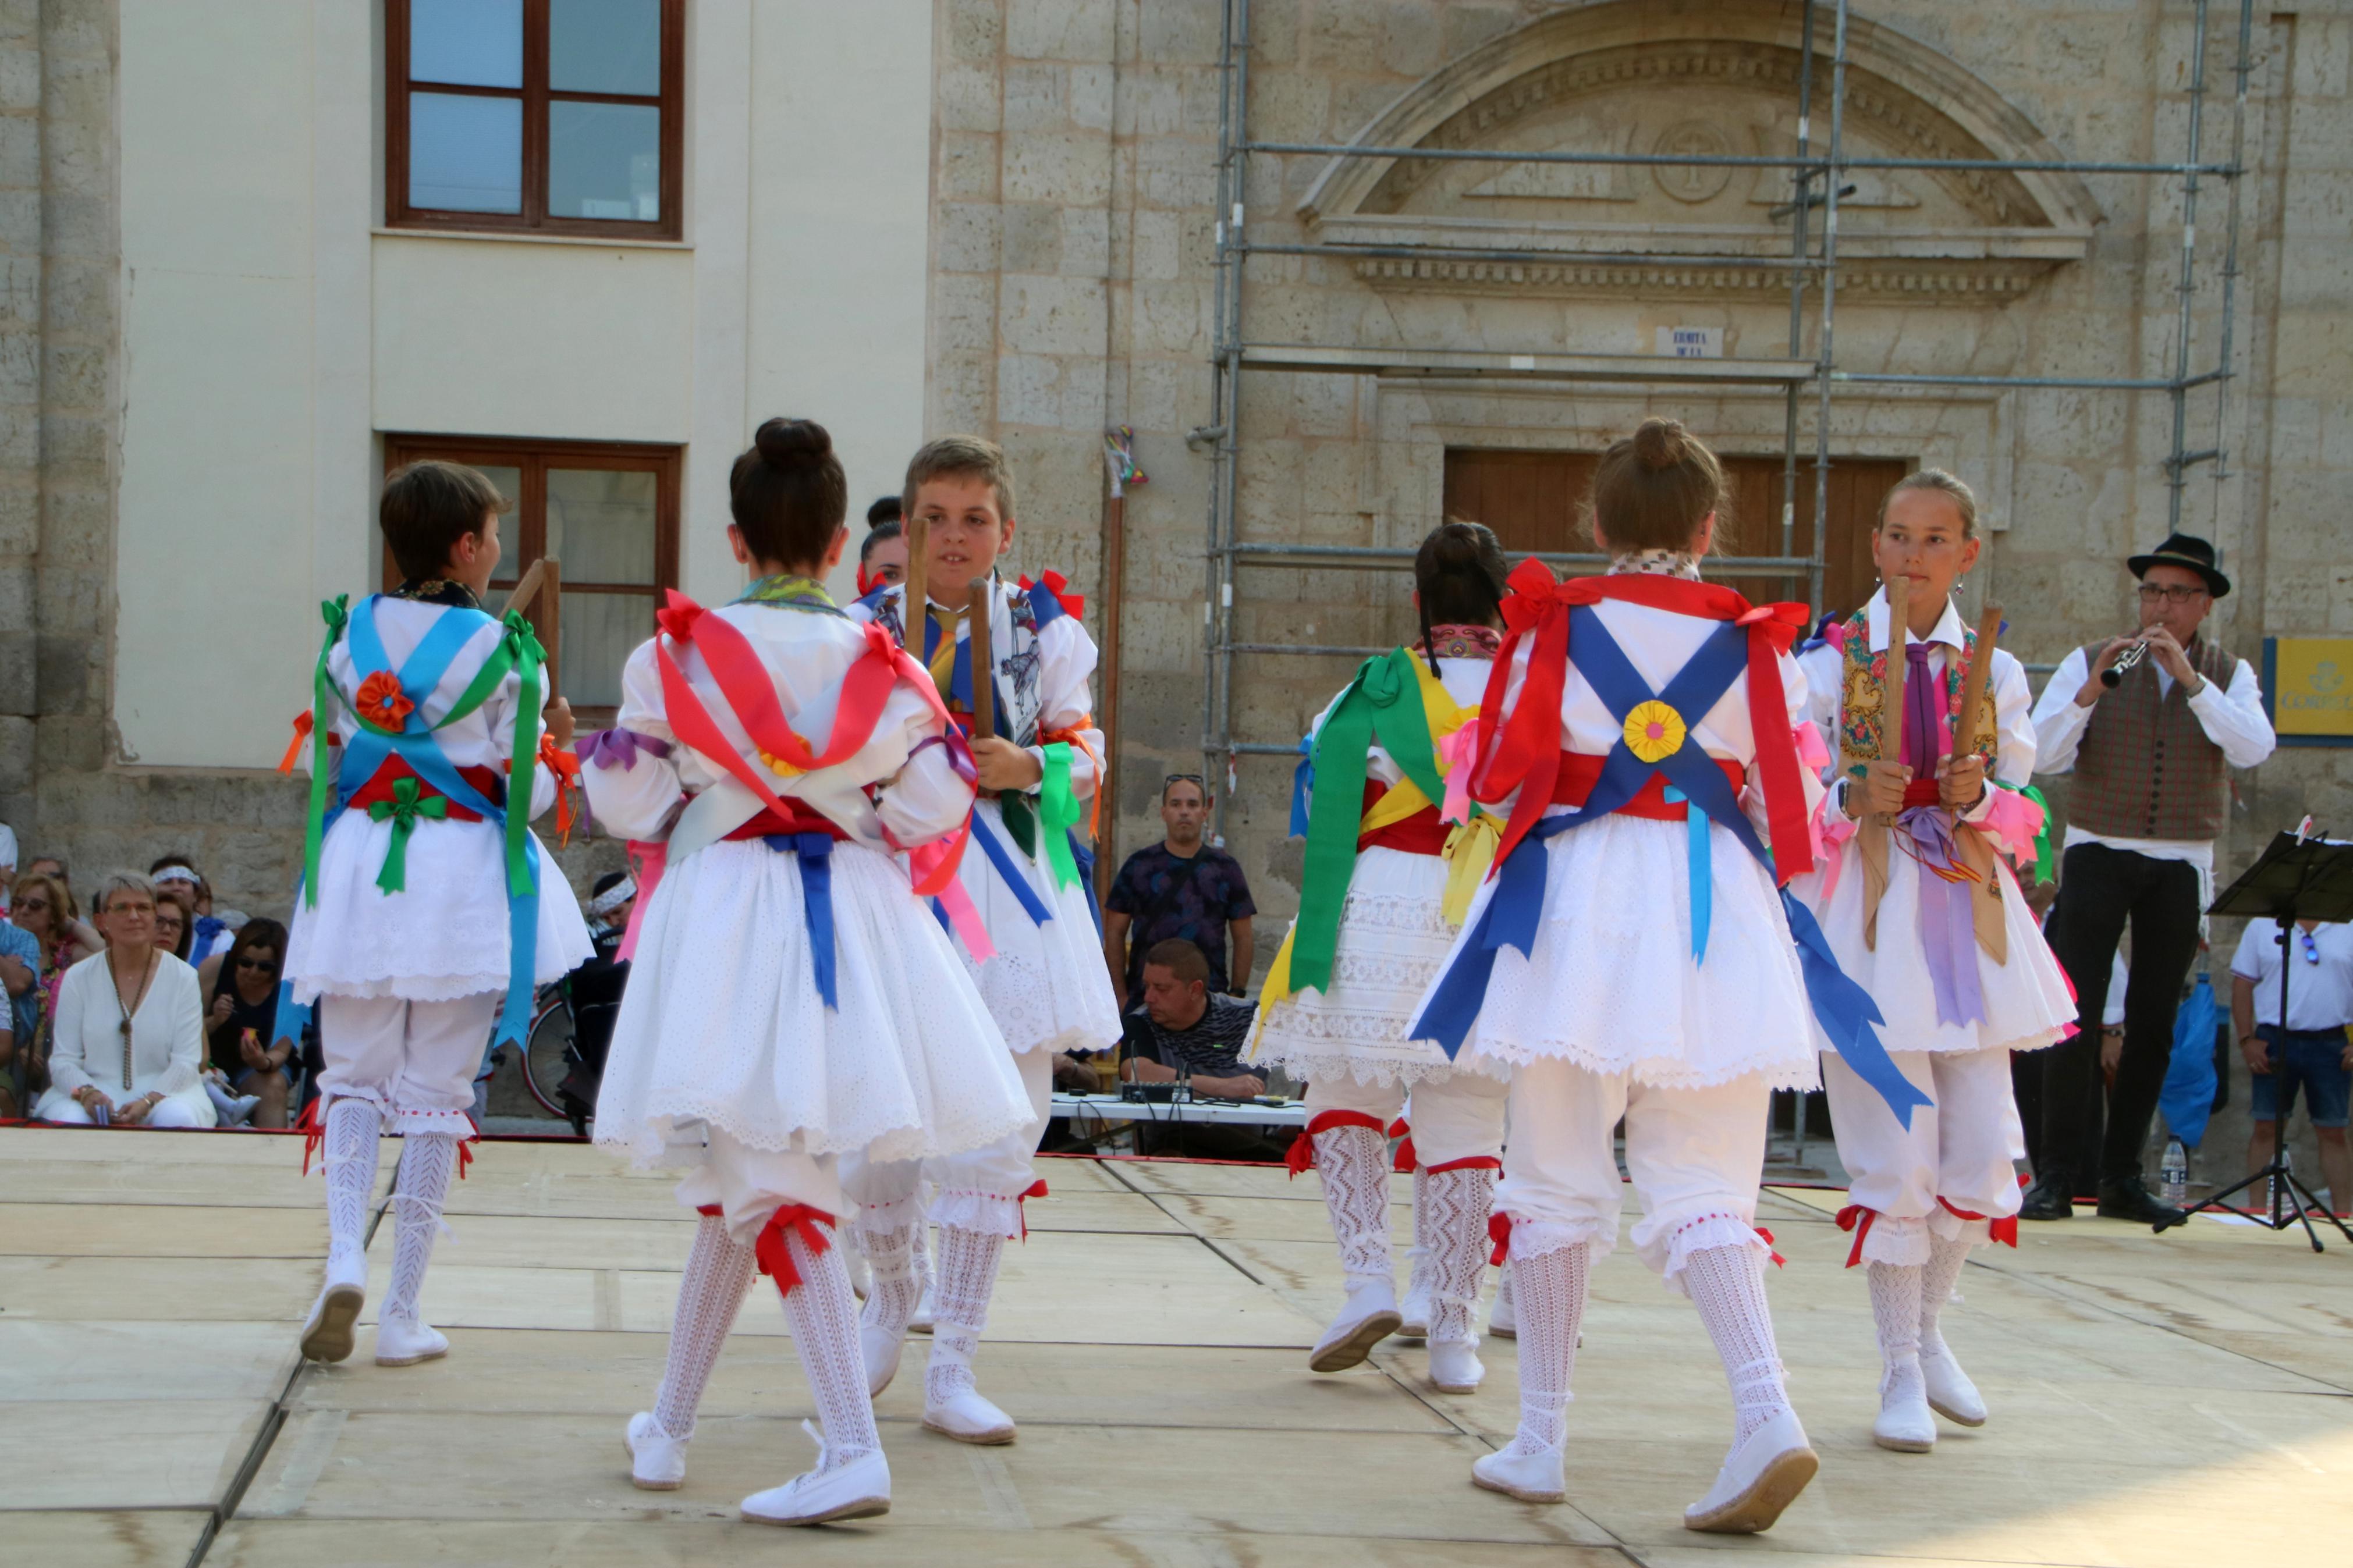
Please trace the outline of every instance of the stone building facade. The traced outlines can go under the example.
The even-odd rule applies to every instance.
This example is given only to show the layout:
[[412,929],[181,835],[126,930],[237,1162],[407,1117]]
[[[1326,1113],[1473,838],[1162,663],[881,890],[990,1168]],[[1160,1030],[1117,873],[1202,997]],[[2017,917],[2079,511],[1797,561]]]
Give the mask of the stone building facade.
[[[1118,856],[1150,839],[1162,775],[1198,769],[1203,741],[1205,530],[1214,467],[1189,434],[1210,423],[1221,0],[933,0],[928,62],[933,165],[923,434],[978,429],[1012,450],[1024,498],[1016,564],[1065,571],[1096,616],[1118,599],[1117,784],[1104,849]],[[152,766],[124,754],[111,709],[119,635],[114,548],[125,348],[117,124],[118,0],[0,0],[0,812],[33,847],[64,847],[80,867],[187,847],[248,908],[281,904],[298,844],[299,790],[263,771]],[[1711,329],[1727,360],[1790,358],[1786,276],[1739,264],[1788,250],[1787,176],[1776,171],[1379,161],[1264,153],[1250,158],[1243,231],[1254,241],[1521,247],[1519,263],[1255,256],[1243,278],[1243,336],[1389,363],[1438,349],[1539,354],[1653,354],[1662,328]],[[1262,142],[1777,153],[1795,145],[1800,5],[1786,0],[1250,0],[1247,124]],[[2253,658],[2267,635],[2353,633],[2353,2],[2268,0],[2255,7],[2231,380],[2190,395],[2189,447],[2227,452],[2189,477],[2183,526],[2215,536],[2240,586],[2211,623],[2221,639]],[[1836,362],[1846,372],[2160,378],[2174,365],[2181,184],[2141,175],[1854,171],[1842,202]],[[1240,540],[1409,546],[1442,515],[1450,449],[1590,453],[1647,412],[1673,413],[1729,455],[1778,459],[1785,407],[1778,386],[1272,371],[1245,373],[1236,422]],[[2166,531],[2171,405],[2164,392],[1841,384],[1830,405],[1833,459],[1953,468],[1985,498],[1989,549],[1968,593],[2006,604],[2011,647],[2038,663],[2132,619],[2124,557]],[[1878,0],[1855,11],[1845,136],[1856,155],[2147,161],[2181,155],[2193,13],[2186,0]],[[1376,646],[1409,631],[1403,578],[1389,573],[1253,568],[1237,582],[1235,640]],[[2236,781],[2232,861],[2302,814],[2353,825],[2353,750],[2291,750]],[[1240,760],[1224,826],[1271,918],[1296,898],[1285,762]],[[1346,660],[1249,655],[1234,673],[1234,735],[1288,746],[1348,672]],[[1105,584],[1102,430],[1129,425],[1148,481],[1125,500],[1121,582]],[[2224,182],[2203,191],[2191,364],[2216,362]],[[2209,18],[2206,158],[2227,160],[2237,6],[2216,3]],[[190,703],[238,704],[237,649],[188,605]],[[1830,6],[1818,7],[1815,146],[1826,132]],[[724,526],[722,491],[689,492],[690,539]],[[691,26],[737,26],[740,4],[693,6]],[[1742,519],[1744,547],[1772,548],[1778,518]],[[1724,258],[1722,266],[1594,259],[1662,254]],[[1820,315],[1810,295],[1797,358],[1814,354]],[[1810,458],[1816,408],[1800,398],[1799,443]]]

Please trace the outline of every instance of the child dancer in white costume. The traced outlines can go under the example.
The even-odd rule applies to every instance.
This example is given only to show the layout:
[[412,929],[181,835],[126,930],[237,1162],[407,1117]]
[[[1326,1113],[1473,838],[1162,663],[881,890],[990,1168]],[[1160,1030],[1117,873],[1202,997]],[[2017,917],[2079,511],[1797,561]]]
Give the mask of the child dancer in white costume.
[[[456,464],[427,460],[404,467],[385,481],[379,524],[404,582],[395,593],[323,605],[329,626],[310,715],[313,784],[302,889],[291,924],[278,1026],[281,1037],[300,1037],[307,1004],[317,998],[324,1068],[307,1126],[323,1150],[331,1242],[324,1287],[302,1327],[303,1356],[338,1362],[350,1355],[366,1283],[365,1236],[382,1131],[401,1133],[390,1292],[378,1315],[377,1364],[404,1366],[447,1354],[448,1341],[420,1318],[419,1295],[461,1142],[474,1137],[472,1080],[494,1030],[519,1040],[530,1019],[534,986],[562,977],[594,952],[572,891],[524,825],[555,800],[554,773],[534,765],[542,738],[540,648],[519,615],[501,623],[479,608],[501,557],[498,519],[510,504],[482,474]],[[559,747],[571,742],[571,710],[560,699],[546,707],[549,737]]]
[[1268,976],[1252,1058],[1278,1063],[1308,1085],[1306,1133],[1293,1144],[1293,1171],[1316,1166],[1347,1280],[1346,1300],[1309,1355],[1312,1370],[1329,1373],[1361,1363],[1373,1345],[1401,1326],[1389,1248],[1387,1130],[1411,1097],[1416,1238],[1426,1267],[1430,1380],[1443,1392],[1472,1393],[1483,1376],[1472,1317],[1486,1267],[1490,1211],[1503,1143],[1506,1086],[1500,1077],[1456,1069],[1434,1042],[1409,1037],[1408,1026],[1492,859],[1501,823],[1456,800],[1456,811],[1472,821],[1451,828],[1440,817],[1460,742],[1467,742],[1494,658],[1507,567],[1493,534],[1477,523],[1448,521],[1427,536],[1415,558],[1416,602],[1424,627],[1420,644],[1370,661],[1318,719],[1302,912]]
[[[1060,574],[1008,587],[993,572],[1015,529],[1013,481],[1002,450],[975,437],[948,437],[925,446],[909,465],[903,503],[923,542],[928,616],[902,641],[921,653],[959,722],[968,726],[973,702],[968,585],[990,584],[989,646],[997,733],[971,742],[981,792],[955,887],[937,907],[956,931],[965,960],[1028,1091],[1031,1114],[1022,1127],[989,1146],[929,1162],[876,1156],[847,1163],[842,1179],[874,1278],[862,1316],[870,1389],[878,1395],[893,1378],[920,1293],[913,1256],[921,1222],[920,1179],[927,1174],[939,1189],[929,1216],[940,1226],[923,1425],[965,1443],[1013,1442],[1015,1423],[976,1388],[972,1368],[1006,1241],[1022,1236],[1021,1202],[1044,1192],[1032,1163],[1049,1112],[1054,1053],[1108,1048],[1121,1034],[1085,869],[1092,864],[1076,835],[1098,786],[1103,741],[1089,710],[1096,647],[1078,619],[1082,602],[1062,593]],[[890,584],[860,601],[852,612],[901,637],[906,587]]]
[[1761,1273],[1771,1248],[1754,1223],[1770,1091],[1816,1081],[1809,991],[1832,988],[1794,942],[1820,938],[1775,883],[1812,865],[1811,819],[1822,785],[1799,761],[1799,737],[1810,735],[1802,679],[1786,649],[1805,612],[1796,605],[1753,608],[1736,592],[1698,580],[1724,486],[1715,456],[1674,422],[1653,418],[1608,449],[1594,475],[1592,527],[1611,574],[1556,584],[1540,563],[1523,563],[1503,610],[1511,633],[1486,698],[1472,795],[1510,812],[1498,865],[1414,1026],[1472,1066],[1510,1074],[1510,1136],[1495,1205],[1507,1227],[1518,1319],[1522,1417],[1514,1442],[1473,1465],[1476,1483],[1531,1501],[1563,1496],[1566,1410],[1590,1260],[1615,1244],[1621,1197],[1611,1129],[1625,1119],[1626,1158],[1643,1211],[1632,1238],[1643,1259],[1698,1308],[1732,1384],[1736,1419],[1733,1444],[1713,1489],[1683,1515],[1689,1529],[1741,1533],[1767,1528],[1812,1476],[1818,1462],[1786,1394]]
[[1978,558],[1975,497],[1957,478],[1933,469],[1908,476],[1888,494],[1872,539],[1881,578],[1909,583],[1901,762],[1887,753],[1885,698],[1892,616],[1884,587],[1829,641],[1802,657],[1813,716],[1836,763],[1835,858],[1794,889],[1814,909],[1843,969],[1869,992],[1884,1016],[1889,1049],[1901,1070],[1936,1102],[1905,1124],[1831,1047],[1821,1067],[1852,1201],[1839,1223],[1856,1233],[1848,1265],[1864,1264],[1884,1368],[1873,1438],[1883,1448],[1926,1452],[1936,1439],[1935,1411],[1965,1426],[1982,1425],[1987,1408],[1938,1331],[1938,1317],[1968,1253],[1998,1232],[2013,1245],[2021,1198],[2013,1163],[2025,1151],[2012,1089],[2010,1052],[2049,1046],[2071,1031],[2076,1008],[2065,978],[1996,847],[2031,858],[2042,807],[2017,793],[2031,777],[2036,748],[2025,670],[2010,652],[1995,648],[1976,713],[1959,712],[1978,641],[1951,604],[1952,589]]
[[802,1525],[887,1512],[891,1481],[868,1397],[849,1275],[832,1240],[845,1207],[836,1167],[845,1155],[908,1160],[989,1145],[1029,1121],[1030,1108],[978,995],[894,854],[911,848],[917,886],[951,879],[950,854],[973,798],[967,764],[947,740],[947,719],[925,674],[884,637],[834,606],[820,584],[844,547],[847,482],[825,429],[810,421],[770,419],[731,474],[732,543],[754,580],[738,601],[709,612],[673,593],[658,635],[627,662],[617,727],[583,745],[588,798],[606,828],[637,840],[656,881],[640,895],[631,973],[599,1094],[596,1137],[645,1164],[685,1164],[679,1199],[702,1215],[680,1294],[665,1373],[652,1410],[632,1417],[626,1433],[635,1484],[658,1490],[680,1486],[700,1394],[756,1269],[776,1280],[823,1426],[817,1468],[742,1502],[747,1519]]

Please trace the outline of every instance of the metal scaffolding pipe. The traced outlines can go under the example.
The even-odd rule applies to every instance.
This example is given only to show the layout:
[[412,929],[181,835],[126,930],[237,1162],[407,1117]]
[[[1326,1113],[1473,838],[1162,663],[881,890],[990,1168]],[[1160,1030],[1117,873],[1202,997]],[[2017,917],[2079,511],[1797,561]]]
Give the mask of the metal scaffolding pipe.
[[1836,0],[1832,64],[1831,118],[1824,185],[1823,270],[1818,346],[1819,360],[1814,523],[1808,583],[1808,605],[1818,605],[1821,598],[1827,553],[1831,408],[1833,376],[1833,337],[1840,188],[1844,165],[1843,129],[1851,0]]
[[2178,387],[2197,385],[2218,378],[2211,374],[2179,383],[2169,377],[2146,378],[2111,378],[2049,376],[2004,376],[1905,373],[1832,372],[1830,379],[1841,383],[1903,385],[2103,390],[2115,391],[2172,391]]
[[[2196,216],[2200,186],[2195,168],[2184,177],[2174,384],[2170,391],[2171,437],[2168,464],[2168,533],[2179,531],[2187,479],[2187,465],[2182,458],[2186,443],[2188,389],[2182,384],[2189,377],[2195,286]],[[2195,165],[2201,147],[2209,0],[2194,0],[2194,26],[2186,138],[2189,163]]]
[[[1795,506],[1799,417],[1799,386],[1793,382],[1785,387],[1783,483],[1780,524],[1780,552],[1786,556],[1795,554]],[[1815,0],[1803,0],[1796,153],[1800,159],[1807,158],[1810,149],[1815,8]],[[1812,169],[1802,167],[1793,172],[1792,235],[1792,262],[1805,264]],[[1803,353],[1803,300],[1806,273],[1794,270],[1790,279],[1788,357],[1795,360]],[[1785,579],[1784,594],[1796,594],[1798,578]]]
[[1607,265],[1656,267],[1684,266],[1778,270],[1808,270],[1820,264],[1773,258],[1730,255],[1590,252],[1409,245],[1384,245],[1327,242],[1316,243],[1246,244],[1236,247],[1240,253],[1377,259],[1492,261],[1504,263]]
[[[1431,161],[1778,169],[1808,166],[1817,173],[1827,172],[1828,161],[1780,155],[1630,153],[1589,152],[1525,152],[1494,148],[1448,148],[1269,142],[1242,143],[1245,152],[1276,154]],[[2107,161],[1972,159],[1930,159],[1880,157],[1850,159],[1838,165],[1843,169],[2022,173],[2035,172],[2179,176],[2195,173],[2234,178],[2241,171],[2230,165]]]
[[[2227,202],[2225,258],[2221,276],[2221,317],[2218,353],[2218,382],[2231,376],[2234,352],[2234,301],[2239,263],[2242,181],[2230,182]],[[2243,167],[2249,76],[2251,71],[2253,0],[2241,0],[2232,120],[2231,161],[2233,166]],[[2221,484],[2229,477],[2226,443],[2227,386],[2218,389],[2215,408],[2215,521],[2220,524]]]

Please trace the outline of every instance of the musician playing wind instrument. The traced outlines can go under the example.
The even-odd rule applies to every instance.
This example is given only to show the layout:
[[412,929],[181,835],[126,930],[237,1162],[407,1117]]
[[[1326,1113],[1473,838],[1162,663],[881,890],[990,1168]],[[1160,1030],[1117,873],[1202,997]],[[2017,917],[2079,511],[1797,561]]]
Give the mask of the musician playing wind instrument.
[[1883,1364],[1874,1442],[1899,1452],[1930,1451],[1939,1414],[1966,1426],[1983,1425],[1986,1406],[1940,1335],[1939,1315],[1970,1249],[1998,1237],[2014,1245],[2022,1133],[2011,1090],[2010,1052],[2048,1047],[2070,1032],[2075,1011],[2065,980],[2001,855],[2034,864],[2044,809],[2023,790],[2036,759],[2025,671],[2016,657],[1994,647],[2000,610],[1969,631],[1951,595],[1979,553],[1975,496],[1958,478],[1932,468],[1906,476],[1886,496],[1871,542],[1883,585],[1862,610],[1800,658],[1834,790],[1823,868],[1792,888],[1814,910],[1841,965],[1881,1008],[1888,1051],[1905,1077],[1934,1098],[1905,1124],[1824,1037],[1822,1075],[1851,1194],[1839,1224],[1854,1234],[1848,1266],[1865,1265]]

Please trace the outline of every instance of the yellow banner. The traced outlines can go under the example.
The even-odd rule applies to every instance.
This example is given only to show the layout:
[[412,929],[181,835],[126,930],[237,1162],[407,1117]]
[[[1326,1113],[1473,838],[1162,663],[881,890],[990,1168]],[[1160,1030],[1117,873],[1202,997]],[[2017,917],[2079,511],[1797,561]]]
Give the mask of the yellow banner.
[[2275,729],[2281,737],[2353,741],[2353,637],[2280,637],[2272,639],[2271,686]]

